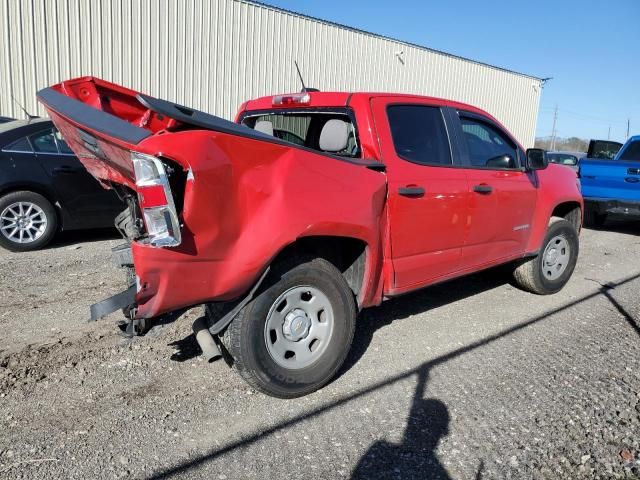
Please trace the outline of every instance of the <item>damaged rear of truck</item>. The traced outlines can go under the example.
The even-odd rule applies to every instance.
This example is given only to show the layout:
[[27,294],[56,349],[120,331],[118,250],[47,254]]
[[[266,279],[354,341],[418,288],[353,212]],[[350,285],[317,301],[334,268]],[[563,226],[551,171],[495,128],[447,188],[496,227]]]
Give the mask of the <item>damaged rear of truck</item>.
[[[216,357],[219,344],[227,346],[241,375],[253,386],[276,397],[302,396],[326,383],[342,364],[352,339],[357,308],[378,304],[382,298],[381,276],[386,182],[382,164],[351,154],[358,148],[355,122],[346,97],[342,106],[312,106],[309,94],[274,97],[274,108],[284,109],[301,98],[307,102],[310,121],[317,128],[317,149],[279,138],[277,132],[261,133],[259,114],[241,125],[173,103],[169,103],[90,76],[67,81],[37,92],[54,123],[88,171],[106,187],[115,190],[127,205],[115,224],[128,242],[114,249],[115,262],[129,270],[129,284],[123,292],[92,307],[93,320],[122,308],[133,329],[142,322],[179,309],[205,304],[208,316],[194,325],[199,343],[209,358]],[[260,326],[252,319],[262,317]]]

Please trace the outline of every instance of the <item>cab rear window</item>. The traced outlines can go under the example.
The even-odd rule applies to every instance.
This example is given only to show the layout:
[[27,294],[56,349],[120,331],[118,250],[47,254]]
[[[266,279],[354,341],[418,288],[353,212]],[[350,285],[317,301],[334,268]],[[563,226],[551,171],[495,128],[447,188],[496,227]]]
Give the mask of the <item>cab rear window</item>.
[[334,111],[263,111],[246,114],[241,122],[246,126],[262,133],[296,145],[335,155],[350,157],[360,157],[360,150],[356,127],[350,115],[346,112]]

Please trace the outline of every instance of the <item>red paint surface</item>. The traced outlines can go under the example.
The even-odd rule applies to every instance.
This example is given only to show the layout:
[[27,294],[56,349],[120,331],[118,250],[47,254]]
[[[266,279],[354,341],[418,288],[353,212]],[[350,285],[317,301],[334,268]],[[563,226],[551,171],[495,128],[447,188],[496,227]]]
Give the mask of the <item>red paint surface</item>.
[[[435,98],[382,94],[310,93],[310,107],[343,107],[349,104],[355,115],[364,158],[380,160],[387,168],[383,173],[302,149],[206,130],[171,131],[180,126],[147,110],[135,98],[136,92],[94,79],[82,78],[54,86],[59,91],[155,133],[137,145],[129,145],[85,128],[50,110],[51,117],[75,153],[91,173],[105,183],[116,182],[136,190],[129,150],[169,158],[194,174],[187,183],[181,220],[183,242],[177,248],[155,248],[134,242],[132,248],[136,272],[143,286],[137,297],[139,317],[151,317],[172,310],[209,301],[232,300],[246,292],[280,251],[300,238],[311,236],[339,236],[359,239],[367,243],[365,278],[358,302],[363,307],[379,304],[384,296],[396,295],[522,256],[539,249],[553,208],[564,201],[582,202],[571,170],[553,165],[539,172],[499,171],[428,167],[412,164],[395,156],[384,109],[387,103],[397,101],[463,108],[492,118],[476,108]],[[76,126],[95,135],[105,158],[96,158],[81,141]],[[397,195],[398,186],[424,185],[427,194],[417,199]],[[273,96],[245,102],[239,111],[272,109]],[[495,191],[491,196],[480,196],[471,190],[477,182],[493,184]],[[515,226],[527,224],[527,228],[514,231]]]

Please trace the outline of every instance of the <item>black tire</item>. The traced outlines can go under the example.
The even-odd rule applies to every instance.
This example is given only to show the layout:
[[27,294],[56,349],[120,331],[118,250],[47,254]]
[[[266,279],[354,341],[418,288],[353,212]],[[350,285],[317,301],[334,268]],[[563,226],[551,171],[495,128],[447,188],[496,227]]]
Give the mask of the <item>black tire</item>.
[[[27,243],[21,243],[13,240],[7,236],[4,232],[0,232],[0,245],[6,249],[11,251],[18,252],[37,250],[47,245],[54,237],[58,229],[58,218],[54,206],[43,196],[37,193],[29,191],[17,191],[6,194],[0,198],[0,213],[4,212],[6,208],[18,202],[24,202],[32,204],[40,208],[46,219],[46,226],[40,236],[34,240]],[[1,226],[5,226],[2,222]]]
[[586,226],[596,228],[602,228],[606,221],[607,217],[607,213],[600,213],[596,210],[592,208],[586,208],[584,222]]
[[[521,288],[530,292],[541,295],[546,295],[555,293],[561,290],[570,278],[575,268],[579,252],[579,242],[578,233],[572,223],[562,218],[554,217],[551,220],[539,254],[519,265],[514,271],[513,275],[516,282]],[[558,236],[563,237],[569,245],[569,259],[563,272],[557,279],[548,279],[543,272],[544,264],[543,256],[549,243]]]
[[[280,274],[276,270],[265,281],[267,287],[243,308],[221,337],[222,342],[233,359],[234,367],[246,382],[256,389],[268,395],[280,398],[294,398],[308,394],[320,388],[331,380],[343,363],[349,351],[355,330],[356,308],[353,293],[339,270],[326,260],[317,258],[304,261]],[[334,312],[333,331],[327,345],[321,355],[311,364],[301,369],[288,369],[276,363],[266,347],[265,326],[270,311],[275,301],[285,292],[299,286],[309,286],[320,290],[329,301]]]

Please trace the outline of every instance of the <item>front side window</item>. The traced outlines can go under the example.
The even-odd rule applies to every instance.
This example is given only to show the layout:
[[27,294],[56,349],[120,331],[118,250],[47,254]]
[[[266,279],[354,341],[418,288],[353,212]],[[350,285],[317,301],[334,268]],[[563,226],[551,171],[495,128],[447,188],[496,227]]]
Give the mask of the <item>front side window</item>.
[[441,111],[438,107],[434,107],[418,105],[392,105],[387,108],[387,113],[395,150],[398,156],[411,162],[425,165],[446,166],[452,166],[452,157],[446,129]]
[[17,152],[32,153],[33,151],[27,137],[23,137],[15,141],[4,147],[3,150],[8,151]]
[[640,141],[635,141],[628,145],[623,151],[620,159],[630,161],[640,161]]
[[58,149],[56,143],[53,132],[50,128],[48,130],[31,135],[29,139],[36,153],[58,153]]
[[460,117],[464,140],[467,146],[472,166],[484,168],[518,168],[518,163],[517,148],[509,138],[490,124],[468,117]]

